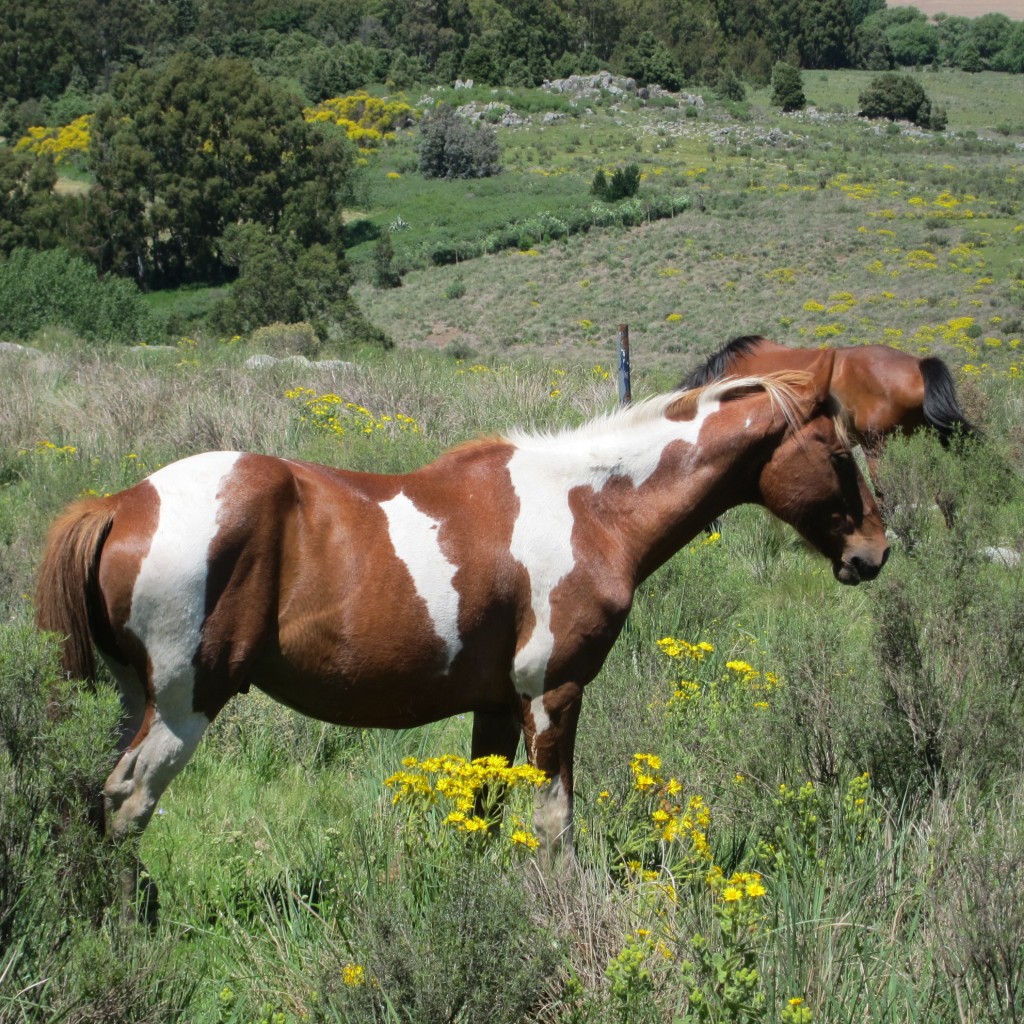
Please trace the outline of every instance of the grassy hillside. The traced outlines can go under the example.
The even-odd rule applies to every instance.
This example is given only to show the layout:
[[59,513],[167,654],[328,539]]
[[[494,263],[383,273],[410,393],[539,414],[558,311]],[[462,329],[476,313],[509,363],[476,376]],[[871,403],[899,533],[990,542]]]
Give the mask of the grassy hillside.
[[[641,367],[675,367],[706,353],[736,333],[763,333],[794,344],[888,342],[916,351],[926,348],[961,364],[1008,363],[1021,337],[1020,275],[1024,265],[1024,237],[1020,232],[1022,184],[1016,143],[1024,126],[1000,77],[925,73],[921,79],[936,101],[948,104],[953,132],[938,136],[849,117],[869,76],[858,73],[806,74],[805,91],[817,110],[784,117],[772,112],[761,95],[739,110],[711,102],[706,108],[595,109],[544,127],[501,129],[507,171],[494,182],[449,184],[450,210],[470,231],[479,204],[506,189],[508,209],[520,192],[554,179],[565,196],[584,196],[595,171],[635,161],[645,174],[641,192],[687,195],[693,204],[683,213],[636,228],[601,230],[442,267],[424,266],[415,258],[420,219],[387,174],[399,161],[394,151],[366,169],[387,224],[399,217],[409,226],[392,236],[400,258],[413,267],[398,290],[379,290],[361,284],[356,293],[365,311],[404,347],[431,348],[501,359],[523,353],[601,362],[613,349],[617,323],[628,323]],[[970,344],[947,326],[969,316]],[[549,210],[558,214],[559,202],[552,191]]]

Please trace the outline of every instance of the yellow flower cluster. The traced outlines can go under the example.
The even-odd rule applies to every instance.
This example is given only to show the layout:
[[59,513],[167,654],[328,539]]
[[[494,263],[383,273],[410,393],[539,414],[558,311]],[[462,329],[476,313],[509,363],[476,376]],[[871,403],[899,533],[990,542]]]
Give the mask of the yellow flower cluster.
[[657,805],[650,815],[650,819],[662,840],[669,843],[677,840],[688,844],[688,850],[699,859],[710,862],[711,854],[707,833],[711,823],[711,811],[702,796],[694,794],[688,798],[683,797],[683,785],[674,777],[665,778],[661,774],[662,761],[656,754],[636,753],[631,760],[630,768],[634,778],[633,790],[654,798]]
[[297,387],[285,392],[285,397],[296,403],[300,410],[300,420],[321,432],[343,436],[349,434],[371,435],[380,432],[390,435],[397,433],[419,433],[419,427],[414,419],[401,413],[376,415],[363,406],[330,393],[318,395],[311,388]]
[[66,460],[78,453],[77,447],[72,445],[64,445],[60,446],[48,440],[38,440],[33,449],[23,448],[18,451],[23,456],[34,456],[46,459],[57,459]]
[[15,146],[15,151],[26,151],[38,157],[50,155],[57,165],[68,157],[76,153],[84,153],[88,150],[90,139],[90,128],[92,115],[87,114],[79,117],[67,125],[59,127],[29,127],[27,135],[18,140]]
[[363,985],[366,981],[365,970],[362,966],[355,964],[347,964],[342,969],[341,975],[343,984],[348,987],[358,987]]
[[698,661],[702,660],[707,653],[713,653],[715,648],[712,644],[703,641],[696,644],[691,644],[686,641],[671,637],[666,637],[657,641],[658,648],[667,656],[677,660],[688,659]]
[[[435,806],[448,811],[441,823],[463,833],[486,833],[497,816],[494,810],[488,811],[487,799],[493,804],[497,793],[505,793],[515,788],[538,787],[548,781],[543,771],[527,764],[510,766],[503,756],[493,755],[469,761],[454,755],[443,755],[422,760],[412,757],[402,760],[404,770],[395,773],[385,780],[385,785],[394,791],[393,804],[405,802],[420,810]],[[533,850],[540,844],[537,838],[523,828],[516,828],[509,837],[510,843]]]
[[[725,665],[726,673],[715,679],[699,681],[688,679],[680,679],[675,682],[675,692],[668,702],[670,706],[676,702],[690,702],[704,695],[713,703],[734,699],[738,693],[750,693],[758,698],[754,703],[754,708],[767,708],[768,704],[764,697],[781,684],[778,676],[771,672],[761,672],[744,660],[729,660]],[[701,662],[706,654],[715,652],[714,646],[706,642],[693,644],[670,636],[657,641],[660,650],[673,660]],[[725,684],[727,689],[721,690],[721,684]]]
[[345,96],[326,99],[316,106],[303,111],[306,121],[312,123],[332,123],[345,129],[347,136],[362,149],[373,149],[393,136],[397,128],[413,122],[418,115],[416,109],[403,101],[377,98],[361,90]]
[[743,900],[756,900],[766,895],[767,890],[763,883],[761,874],[757,872],[735,872],[727,878],[719,867],[715,866],[708,873],[707,882],[720,900],[724,903],[737,903]]

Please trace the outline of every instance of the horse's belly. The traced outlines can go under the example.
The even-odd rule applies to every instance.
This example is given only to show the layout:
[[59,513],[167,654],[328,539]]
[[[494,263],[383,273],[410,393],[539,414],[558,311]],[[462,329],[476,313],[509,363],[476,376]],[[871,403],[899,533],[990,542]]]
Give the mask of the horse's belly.
[[407,673],[382,674],[377,671],[356,676],[299,672],[282,662],[275,670],[258,672],[253,679],[254,684],[276,700],[306,715],[338,725],[363,727],[406,728],[424,724],[489,705],[492,699],[485,698],[482,688],[457,676],[439,675],[425,671],[411,676]]

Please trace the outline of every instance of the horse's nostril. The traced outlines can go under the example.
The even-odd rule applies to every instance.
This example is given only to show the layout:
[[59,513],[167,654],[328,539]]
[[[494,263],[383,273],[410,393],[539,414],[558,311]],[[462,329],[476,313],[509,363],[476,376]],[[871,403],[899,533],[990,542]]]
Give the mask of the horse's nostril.
[[878,561],[871,560],[858,555],[851,556],[849,563],[861,580],[867,581],[875,578],[878,574],[888,558],[889,552],[889,548],[887,547]]

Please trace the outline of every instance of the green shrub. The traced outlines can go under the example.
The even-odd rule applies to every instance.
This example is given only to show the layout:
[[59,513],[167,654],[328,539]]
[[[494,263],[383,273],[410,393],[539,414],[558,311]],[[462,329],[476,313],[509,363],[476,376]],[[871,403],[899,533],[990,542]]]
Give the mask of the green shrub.
[[310,323],[275,323],[253,330],[249,341],[257,351],[277,356],[298,355],[310,357],[317,353],[322,343]]
[[911,75],[892,72],[888,72],[873,79],[866,90],[859,95],[860,115],[871,118],[884,118],[892,120],[906,120],[924,128],[943,130],[946,125],[946,112],[941,108],[934,109],[922,86]]
[[5,964],[0,976],[0,1019],[27,1022],[67,1019],[103,1022],[166,1019],[189,1000],[187,990],[169,967],[163,943],[140,945],[120,921],[120,880],[131,853],[106,842],[96,826],[97,800],[114,755],[119,703],[108,687],[92,693],[78,683],[59,682],[56,642],[27,626],[0,626],[0,942]]
[[139,290],[129,280],[113,277],[103,279],[83,260],[62,249],[35,251],[17,249],[0,264],[0,336],[25,340],[44,327],[55,326],[67,328],[86,341],[128,344],[146,340],[154,326]]
[[500,149],[496,132],[492,126],[481,123],[473,124],[458,114],[456,110],[447,104],[442,104],[425,116],[419,127],[419,168],[424,177],[453,179],[489,177],[500,172]]
[[459,858],[433,863],[434,879],[430,892],[413,892],[405,884],[389,885],[386,896],[355,907],[351,933],[358,938],[358,965],[346,971],[333,963],[322,980],[324,1012],[314,1020],[363,1022],[394,1021],[394,1008],[401,1007],[401,1019],[411,1021],[459,1021],[469,1024],[512,1024],[536,1018],[535,1011],[551,995],[556,981],[558,955],[551,936],[533,922],[524,873],[507,874],[486,861],[475,862]]
[[799,68],[781,61],[775,64],[772,70],[771,81],[772,88],[771,101],[774,105],[779,106],[785,112],[800,110],[806,106],[806,100],[803,88],[801,74]]
[[604,171],[599,169],[595,175],[590,188],[591,194],[606,202],[617,202],[622,199],[633,197],[639,192],[641,173],[639,166],[635,164],[630,164],[624,167],[617,167],[609,180]]
[[401,276],[394,263],[394,249],[391,239],[390,231],[385,229],[380,234],[374,247],[373,257],[374,283],[378,288],[392,288],[401,286]]

